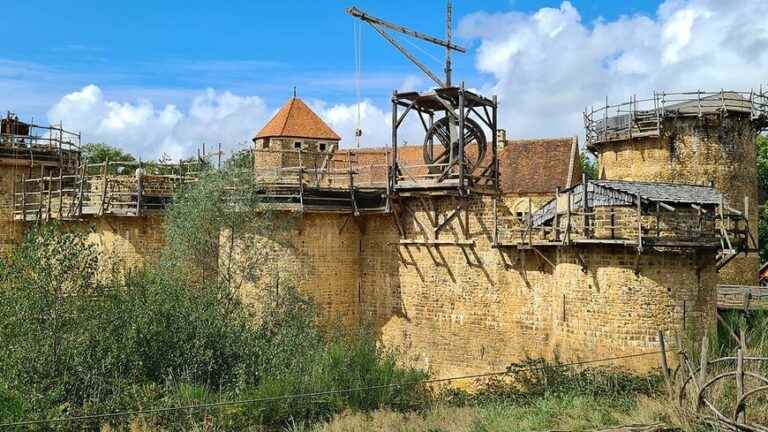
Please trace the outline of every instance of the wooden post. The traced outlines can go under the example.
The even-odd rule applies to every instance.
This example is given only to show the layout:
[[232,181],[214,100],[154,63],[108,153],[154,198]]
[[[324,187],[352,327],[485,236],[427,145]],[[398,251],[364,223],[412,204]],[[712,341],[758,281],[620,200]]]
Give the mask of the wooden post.
[[566,244],[570,244],[571,226],[571,197],[572,193],[568,191],[567,195],[566,212],[566,223],[564,243]]
[[357,216],[359,215],[359,210],[358,212],[355,194],[353,173],[352,166],[352,160],[351,162],[352,155],[350,151],[347,151],[347,164],[349,181],[350,195],[353,212],[354,215]]
[[[744,361],[744,352],[741,348],[737,350],[737,365],[736,376],[737,392],[736,399],[738,400],[742,397],[745,392],[744,379],[744,369],[743,365]],[[745,411],[741,410],[738,414],[736,419],[737,423],[744,423],[745,419]]]
[[78,211],[78,217],[82,216],[83,210],[84,190],[84,186],[86,170],[86,164],[82,162],[80,172],[79,194],[78,205],[77,213]]
[[102,184],[103,189],[102,190],[102,194],[100,206],[98,214],[103,215],[106,210],[105,207],[107,194],[108,178],[108,170],[109,162],[107,158],[104,163],[102,168],[103,172],[102,175],[103,179]]
[[22,173],[22,190],[21,205],[22,217],[22,221],[26,221],[26,175]]
[[638,251],[642,251],[643,247],[642,234],[642,210],[641,197],[639,193],[636,194],[637,205],[637,209],[638,231]]
[[528,233],[528,242],[532,247],[532,233],[533,229],[532,222],[532,209],[531,200],[529,196],[528,198],[528,211],[527,215]]
[[63,171],[61,167],[60,166],[59,173],[59,180],[58,184],[59,194],[59,198],[58,219],[62,219],[63,196]]
[[[744,216],[745,230],[747,234],[746,239],[747,245],[747,249],[749,249],[749,242],[751,235],[750,227],[749,222],[749,198],[746,194],[744,197]],[[754,246],[757,248],[757,245]]]
[[666,351],[666,345],[663,332],[660,329],[658,332],[658,337],[660,346],[661,362],[662,370],[665,382],[669,395],[672,395],[672,388],[671,375],[668,361]]
[[699,381],[699,387],[702,387],[706,382],[707,377],[708,355],[709,343],[707,330],[706,329],[702,338],[700,358],[700,362],[699,375],[698,379]]
[[142,163],[140,159],[138,167],[136,172],[137,188],[137,196],[136,213],[138,217],[142,216],[143,187],[143,174]]
[[[389,213],[391,209],[391,202],[390,179],[390,169],[391,165],[390,158],[390,154],[389,150],[385,148],[384,153],[385,151],[386,173],[386,194],[385,209],[385,213]],[[373,167],[371,167],[371,178],[373,181]]]
[[303,211],[303,194],[304,190],[303,183],[303,161],[302,150],[300,149],[298,150],[299,168],[299,194],[300,204]]
[[586,174],[582,174],[582,214],[583,234],[585,238],[589,238],[588,231],[588,214],[587,216],[588,208],[588,183]]
[[[465,111],[464,106],[465,102],[464,89],[464,82],[462,81],[458,97],[458,115],[459,119],[458,132],[458,140],[459,150],[458,154],[459,176],[459,188],[463,193],[465,172],[464,155],[464,130],[465,124],[464,119]],[[448,151],[451,151],[450,147]],[[451,143],[449,147],[453,144]]]
[[553,228],[553,238],[555,242],[559,241],[559,219],[558,208],[560,192],[560,188],[556,186],[555,191],[554,211]]
[[37,214],[37,222],[39,223],[42,218],[43,197],[44,185],[44,178],[42,168],[43,168],[41,164],[41,174],[37,181],[38,185],[38,200],[37,205],[38,203]]
[[50,220],[51,213],[52,193],[53,181],[52,172],[50,172],[48,178],[47,193],[47,197],[46,220]]
[[397,95],[397,91],[394,91],[392,98],[392,133],[391,137],[392,141],[392,148],[393,152],[391,176],[392,176],[392,184],[394,189],[398,188],[397,187],[398,179],[398,160],[397,137],[397,126],[398,114]]
[[[495,190],[497,194],[500,192],[499,171],[498,150],[497,148],[498,144],[497,140],[498,122],[497,114],[498,112],[498,107],[497,96],[494,94],[493,99],[492,115],[493,127],[493,154],[494,172],[494,176]],[[506,142],[501,144],[506,146]]]
[[660,204],[658,201],[656,204],[656,238],[659,239],[660,237]]

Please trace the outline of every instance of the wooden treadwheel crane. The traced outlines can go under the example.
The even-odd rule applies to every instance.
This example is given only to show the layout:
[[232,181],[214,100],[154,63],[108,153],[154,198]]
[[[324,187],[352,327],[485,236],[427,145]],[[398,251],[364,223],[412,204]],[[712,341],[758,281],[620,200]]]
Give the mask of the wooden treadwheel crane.
[[[466,49],[452,42],[452,2],[448,0],[446,18],[446,38],[442,39],[422,33],[368,14],[355,7],[347,8],[348,14],[368,24],[380,35],[427,75],[438,86],[432,91],[422,93],[412,92],[394,92],[392,99],[392,148],[393,154],[391,176],[391,183],[395,192],[403,192],[407,189],[444,189],[458,189],[461,195],[478,186],[496,192],[498,183],[496,144],[496,98],[489,99],[464,89],[463,81],[459,86],[452,85],[452,51],[466,53]],[[398,130],[409,113],[417,115],[425,131],[423,147],[423,164],[415,164],[411,161],[409,166],[398,158]],[[438,76],[396,40],[389,30],[445,48],[444,79]],[[486,130],[491,131],[490,139],[486,138]],[[404,108],[404,112],[398,113],[398,108]]]

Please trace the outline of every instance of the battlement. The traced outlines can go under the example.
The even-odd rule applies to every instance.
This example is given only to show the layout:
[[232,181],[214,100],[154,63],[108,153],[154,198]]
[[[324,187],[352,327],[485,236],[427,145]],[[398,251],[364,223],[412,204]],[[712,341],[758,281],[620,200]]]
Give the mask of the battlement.
[[743,92],[730,91],[706,92],[701,91],[676,93],[654,92],[653,97],[645,99],[632,98],[628,101],[613,105],[606,104],[602,107],[586,109],[584,113],[584,121],[586,132],[587,146],[592,148],[603,143],[643,137],[659,137],[664,127],[664,120],[682,118],[703,118],[709,116],[726,116],[731,115],[740,116],[755,123],[760,129],[768,125],[768,93],[761,89],[757,91]]

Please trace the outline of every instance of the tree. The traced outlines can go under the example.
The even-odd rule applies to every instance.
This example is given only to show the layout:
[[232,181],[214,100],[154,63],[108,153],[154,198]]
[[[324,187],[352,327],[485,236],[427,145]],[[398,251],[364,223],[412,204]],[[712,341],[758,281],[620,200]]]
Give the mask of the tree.
[[90,164],[97,163],[101,163],[107,160],[111,161],[130,162],[136,160],[134,156],[116,147],[111,146],[104,143],[88,143],[81,147],[83,161]]
[[[757,160],[758,193],[759,200],[758,205],[762,206],[762,198],[764,193],[768,191],[768,137],[759,134],[756,144]],[[759,213],[758,236],[760,258],[762,262],[768,259],[768,208],[763,208]]]
[[580,161],[581,165],[582,173],[586,175],[588,179],[598,179],[598,172],[597,161],[585,150],[580,153]]

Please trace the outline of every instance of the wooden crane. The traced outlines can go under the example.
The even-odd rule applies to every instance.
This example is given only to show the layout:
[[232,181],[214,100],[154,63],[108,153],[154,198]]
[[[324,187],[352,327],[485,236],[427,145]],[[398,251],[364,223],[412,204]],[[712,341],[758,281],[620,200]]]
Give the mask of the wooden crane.
[[[368,14],[353,6],[347,9],[348,14],[359,19],[368,24],[378,33],[425,73],[431,79],[440,87],[445,88],[452,86],[452,72],[451,51],[466,52],[465,48],[455,44],[451,41],[452,35],[452,5],[450,0],[447,4],[446,36],[445,40],[412,30],[406,27],[392,23]],[[441,79],[394,38],[384,29],[388,29],[411,37],[429,42],[436,45],[443,46],[446,50],[445,63],[445,80]]]

